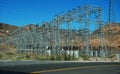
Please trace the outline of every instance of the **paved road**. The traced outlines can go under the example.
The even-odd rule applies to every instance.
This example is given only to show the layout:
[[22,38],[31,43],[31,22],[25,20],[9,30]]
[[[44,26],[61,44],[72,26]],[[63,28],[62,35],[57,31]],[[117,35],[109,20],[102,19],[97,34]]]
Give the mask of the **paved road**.
[[79,67],[75,68],[70,69],[72,68],[68,68],[53,70],[44,70],[46,71],[33,72],[33,74],[37,74],[35,73],[42,74],[120,74],[120,66],[100,66],[92,67],[94,66],[89,66],[85,68],[86,67],[77,68]]
[[31,73],[46,74],[120,74],[120,63],[114,62],[115,63],[105,62],[63,62],[53,61],[55,62],[51,61],[19,61],[15,62],[0,62],[0,74],[5,74],[7,73],[12,74],[16,74]]

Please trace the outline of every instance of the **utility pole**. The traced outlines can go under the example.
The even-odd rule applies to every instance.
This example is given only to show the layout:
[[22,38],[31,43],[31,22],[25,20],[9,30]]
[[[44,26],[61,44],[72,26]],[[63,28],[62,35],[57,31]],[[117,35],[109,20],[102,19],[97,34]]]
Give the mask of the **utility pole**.
[[115,22],[116,19],[115,18],[114,9],[113,0],[109,0],[109,5],[108,9],[109,7],[108,14],[108,22],[110,23]]
[[111,5],[112,7],[111,0],[109,0],[109,11],[108,18],[108,22],[111,22],[111,7],[112,9]]

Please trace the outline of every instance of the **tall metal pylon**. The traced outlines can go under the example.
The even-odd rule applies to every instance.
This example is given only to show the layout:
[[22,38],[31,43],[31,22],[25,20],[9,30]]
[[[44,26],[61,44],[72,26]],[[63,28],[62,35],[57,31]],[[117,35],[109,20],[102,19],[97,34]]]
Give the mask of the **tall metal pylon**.
[[116,20],[114,10],[114,2],[113,1],[115,0],[109,0],[109,5],[108,9],[109,7],[108,14],[108,23],[112,23],[117,21]]

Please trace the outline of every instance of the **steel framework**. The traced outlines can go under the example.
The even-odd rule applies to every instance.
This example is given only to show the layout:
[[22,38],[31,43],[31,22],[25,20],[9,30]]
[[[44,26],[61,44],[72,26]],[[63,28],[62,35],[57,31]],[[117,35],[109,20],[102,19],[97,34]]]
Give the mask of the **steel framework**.
[[[21,27],[16,30],[10,34],[12,35],[6,39],[6,43],[15,47],[16,47],[19,52],[34,52],[41,53],[58,54],[65,53],[70,55],[76,54],[80,53],[78,54],[93,56],[96,51],[92,50],[94,49],[90,44],[91,28],[90,26],[94,24],[95,26],[96,24],[96,30],[99,30],[97,35],[96,35],[100,40],[100,44],[96,54],[98,56],[105,56],[105,49],[104,38],[103,25],[104,23],[102,17],[102,9],[103,8],[94,6],[88,5],[86,5],[81,7],[79,6],[75,8],[66,12],[61,13],[55,16],[54,19],[48,22],[43,22],[42,24],[38,25],[31,25],[29,29],[24,29],[27,27]],[[72,22],[76,22],[80,24],[79,25],[80,29],[78,30],[74,29],[73,31],[72,28],[71,24]],[[63,29],[59,26],[66,24],[67,24],[67,29]],[[77,35],[79,37],[78,44],[76,44],[76,39]],[[90,48],[91,46],[92,48],[92,49]],[[62,42],[63,40],[63,44]],[[73,44],[72,42],[73,40]]]

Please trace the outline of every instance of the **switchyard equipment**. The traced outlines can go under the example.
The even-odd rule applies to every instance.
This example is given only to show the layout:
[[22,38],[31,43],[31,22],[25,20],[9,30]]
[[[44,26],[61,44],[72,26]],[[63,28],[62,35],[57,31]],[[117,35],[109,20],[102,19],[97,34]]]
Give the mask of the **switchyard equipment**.
[[[103,8],[89,5],[84,5],[86,6],[79,6],[73,9],[66,12],[64,12],[55,16],[54,19],[48,22],[45,22],[39,25],[29,25],[28,29],[26,29],[26,27],[27,26],[18,28],[18,29],[11,33],[11,36],[7,38],[6,43],[15,47],[16,47],[17,51],[20,52],[27,52],[46,53],[50,55],[55,54],[53,55],[62,54],[73,55],[78,58],[80,55],[97,56],[102,56],[100,57],[106,56],[107,50],[106,52],[104,41],[104,34],[103,30],[104,22],[102,18],[102,9]],[[96,25],[96,29],[94,30],[98,30],[98,33],[96,35],[97,38],[99,38],[100,42],[99,46],[94,45],[90,45],[90,37],[92,33],[91,32],[91,25]],[[71,23],[75,22],[79,24],[80,29],[78,30],[74,29],[73,31],[72,29],[73,25],[72,27]],[[63,29],[59,26],[67,24],[67,29]],[[79,37],[78,43],[76,45],[76,37]],[[98,47],[96,51],[94,48],[94,47]],[[72,43],[73,40],[73,45]]]

